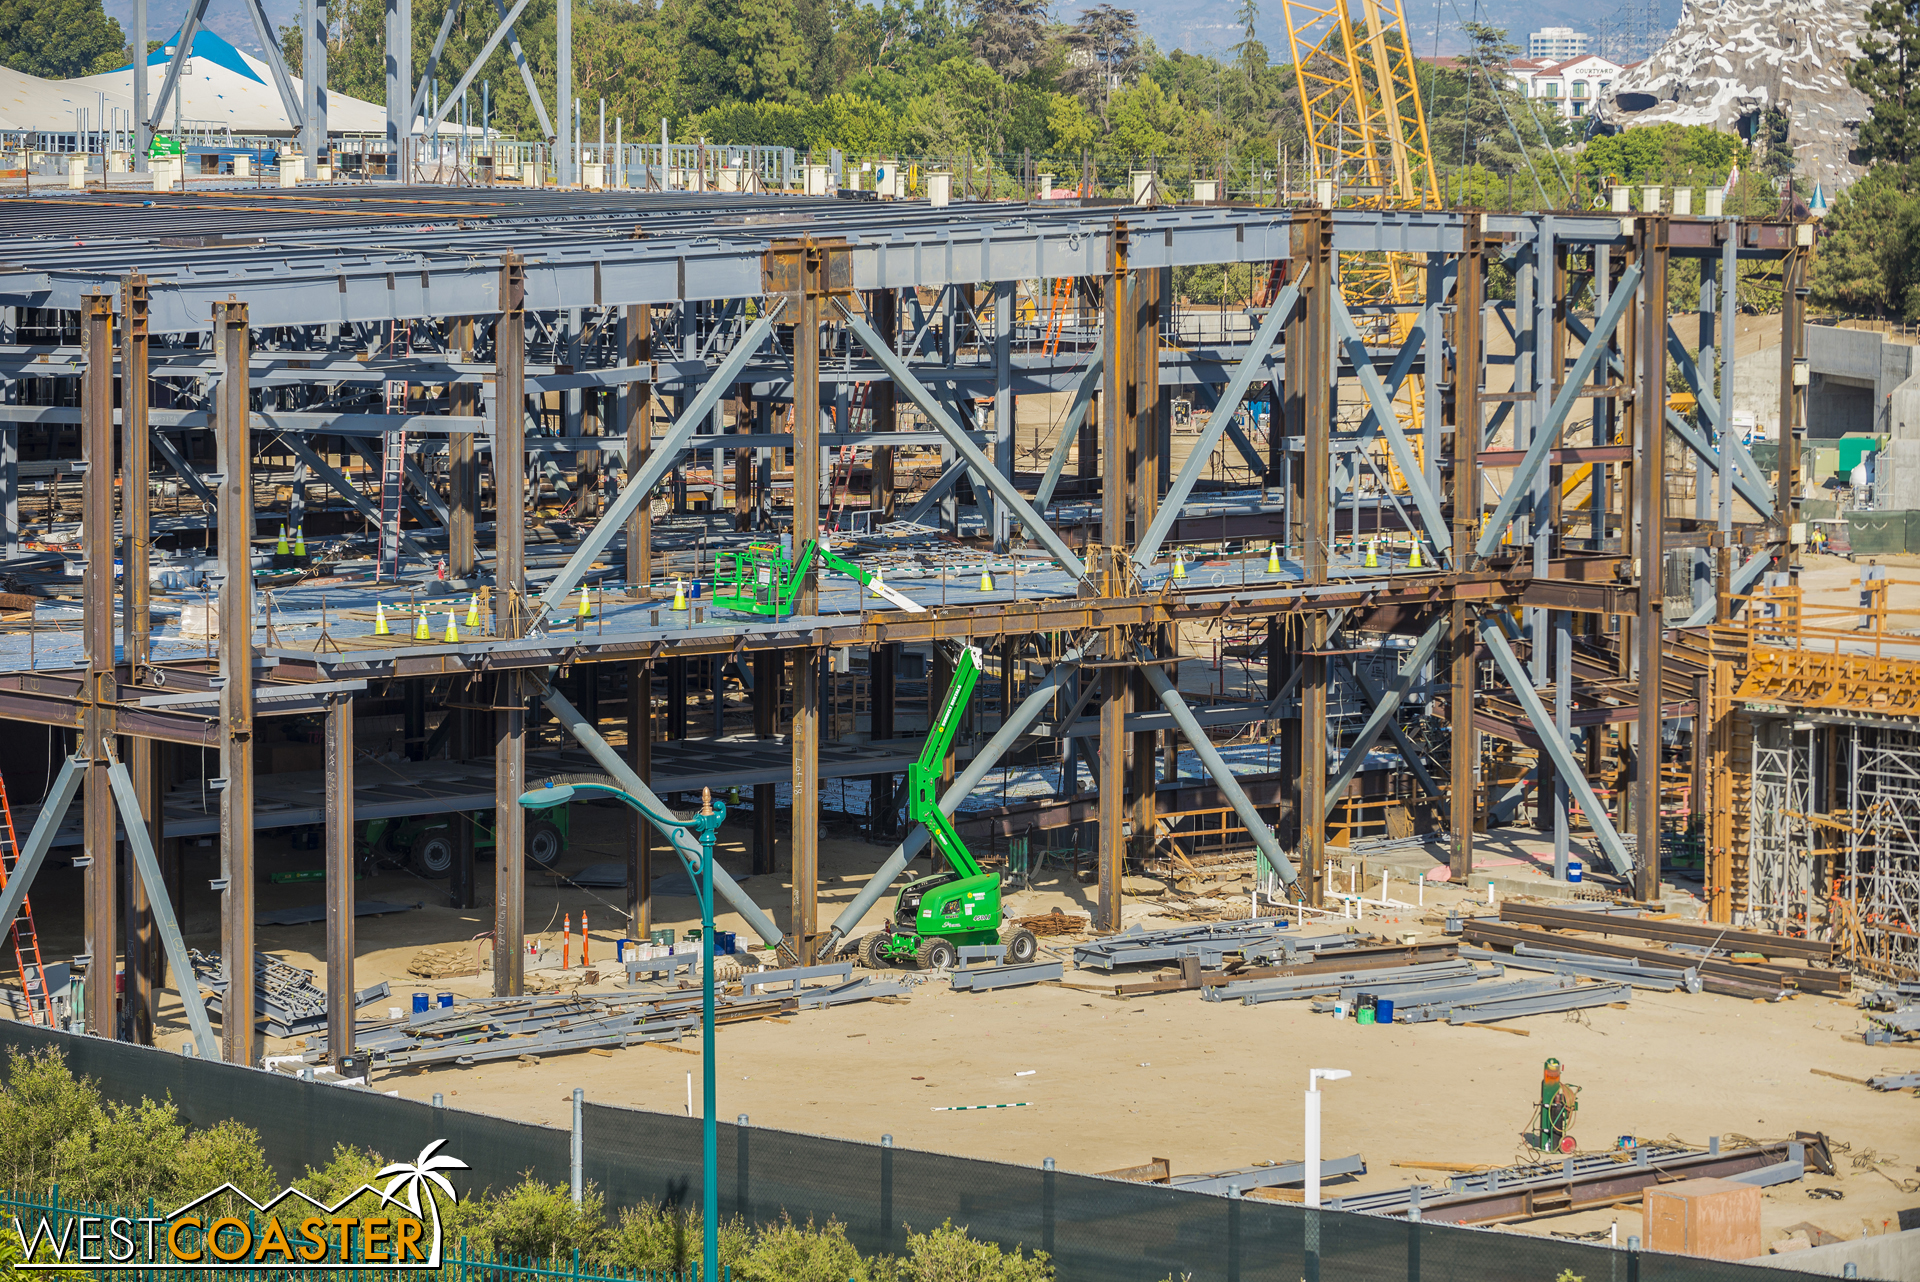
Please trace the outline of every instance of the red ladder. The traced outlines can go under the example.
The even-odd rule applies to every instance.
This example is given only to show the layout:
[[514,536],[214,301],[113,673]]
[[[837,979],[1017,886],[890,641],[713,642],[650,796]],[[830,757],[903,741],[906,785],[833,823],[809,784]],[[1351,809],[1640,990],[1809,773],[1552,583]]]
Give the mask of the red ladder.
[[[21,990],[26,1003],[28,1023],[53,1024],[50,1002],[42,959],[28,899],[24,895],[11,932],[21,979]],[[19,851],[4,781],[0,778],[0,891],[15,872]]]

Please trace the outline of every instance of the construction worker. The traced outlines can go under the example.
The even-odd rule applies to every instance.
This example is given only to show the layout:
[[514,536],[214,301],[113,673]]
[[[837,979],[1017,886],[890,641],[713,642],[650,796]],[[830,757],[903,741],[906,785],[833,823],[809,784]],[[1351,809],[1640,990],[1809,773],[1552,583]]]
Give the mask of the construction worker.
[[1858,580],[1860,589],[1859,605],[1869,612],[1862,617],[1855,630],[1883,630],[1886,614],[1887,570],[1878,566],[1877,559],[1870,559],[1867,565],[1860,570]]

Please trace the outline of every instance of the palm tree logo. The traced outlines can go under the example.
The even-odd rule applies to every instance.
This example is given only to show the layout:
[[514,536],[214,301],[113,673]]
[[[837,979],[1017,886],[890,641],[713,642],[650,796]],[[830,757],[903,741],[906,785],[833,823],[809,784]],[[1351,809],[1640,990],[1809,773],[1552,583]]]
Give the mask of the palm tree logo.
[[[467,1163],[454,1157],[436,1153],[448,1140],[438,1139],[427,1146],[413,1163],[396,1163],[379,1170],[375,1179],[392,1178],[381,1195],[384,1201],[405,1206],[416,1217],[422,1216],[421,1189],[429,1185],[442,1191],[450,1202],[457,1200],[457,1193],[441,1171],[470,1169]],[[426,1201],[433,1223],[432,1246],[428,1267],[436,1267],[441,1263],[442,1229],[437,1197],[428,1187]]]

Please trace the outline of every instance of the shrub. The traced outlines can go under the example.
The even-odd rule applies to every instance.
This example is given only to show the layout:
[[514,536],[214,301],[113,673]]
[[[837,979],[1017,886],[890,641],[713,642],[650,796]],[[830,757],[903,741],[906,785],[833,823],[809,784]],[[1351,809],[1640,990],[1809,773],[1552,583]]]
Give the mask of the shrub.
[[[623,1209],[615,1226],[609,1231],[601,1259],[627,1270],[680,1271],[702,1258],[703,1219],[696,1211],[665,1204],[645,1203]],[[744,1277],[740,1267],[752,1244],[753,1232],[741,1218],[724,1219],[719,1226],[719,1258],[722,1265],[733,1269],[736,1277]]]
[[954,1228],[950,1220],[929,1234],[909,1234],[905,1274],[914,1282],[1051,1282],[1055,1273],[1044,1251],[1026,1257],[1018,1246],[1008,1253],[996,1244],[970,1238],[966,1227]]
[[527,1173],[519,1184],[485,1204],[485,1224],[494,1252],[545,1260],[570,1258],[575,1249],[588,1256],[596,1254],[606,1233],[603,1195],[589,1185],[584,1191],[581,1204],[576,1208],[566,1185],[546,1185]]

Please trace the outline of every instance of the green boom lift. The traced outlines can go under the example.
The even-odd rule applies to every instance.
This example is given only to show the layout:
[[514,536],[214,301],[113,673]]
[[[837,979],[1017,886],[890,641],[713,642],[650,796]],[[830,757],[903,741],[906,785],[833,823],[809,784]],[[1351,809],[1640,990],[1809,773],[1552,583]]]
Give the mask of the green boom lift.
[[944,762],[981,670],[980,651],[970,645],[962,651],[950,685],[918,760],[908,767],[908,803],[910,820],[926,825],[937,859],[944,859],[947,869],[908,883],[898,895],[891,924],[862,938],[857,951],[863,964],[874,969],[913,963],[925,969],[951,968],[957,961],[959,946],[1005,944],[1007,962],[1031,962],[1038,952],[1037,936],[1023,927],[1004,927],[999,873],[984,871],[961,840],[938,802]]
[[878,572],[868,570],[834,553],[824,540],[809,540],[797,559],[791,557],[777,544],[755,543],[742,550],[721,551],[715,558],[714,607],[763,616],[784,617],[792,615],[801,583],[816,561],[825,567],[848,576],[875,595],[910,613],[925,612],[925,607],[886,585]]

